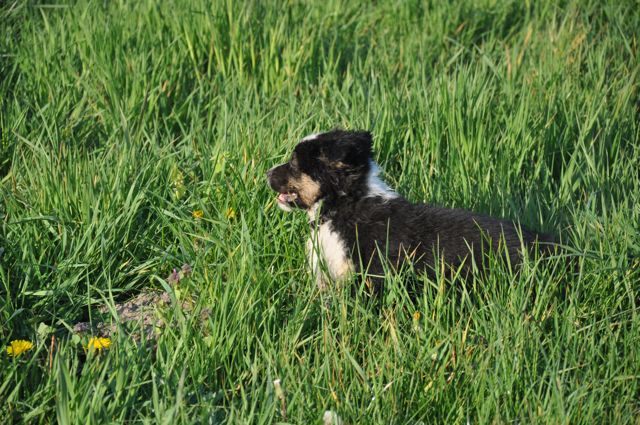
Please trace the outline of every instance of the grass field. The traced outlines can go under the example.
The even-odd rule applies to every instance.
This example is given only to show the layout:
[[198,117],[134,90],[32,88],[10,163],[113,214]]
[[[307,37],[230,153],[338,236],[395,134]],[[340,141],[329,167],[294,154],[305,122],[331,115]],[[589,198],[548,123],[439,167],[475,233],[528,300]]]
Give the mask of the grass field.
[[[0,283],[0,423],[321,423],[324,410],[335,410],[346,423],[638,423],[640,412],[640,110],[638,41],[640,14],[636,1],[403,1],[355,2],[345,1],[145,1],[3,2],[0,8]],[[265,182],[265,170],[284,159],[303,135],[336,127],[372,130],[376,154],[389,184],[411,199],[518,219],[526,226],[555,235],[576,259],[576,273],[570,273],[561,260],[528,263],[518,276],[499,268],[466,291],[450,290],[456,283],[425,279],[426,291],[415,304],[406,297],[401,279],[390,275],[381,307],[347,291],[320,294],[305,269],[304,244],[308,228],[304,214],[282,214]],[[86,350],[88,337],[71,333],[76,322],[110,320],[101,310],[152,289],[169,291],[173,301],[154,313],[167,325],[156,330],[157,342],[135,343],[140,327],[120,327],[107,351]],[[33,342],[33,349],[13,358],[3,347],[20,339]],[[177,284],[167,283],[167,276],[187,263],[194,271]],[[281,379],[282,399],[272,382]]]

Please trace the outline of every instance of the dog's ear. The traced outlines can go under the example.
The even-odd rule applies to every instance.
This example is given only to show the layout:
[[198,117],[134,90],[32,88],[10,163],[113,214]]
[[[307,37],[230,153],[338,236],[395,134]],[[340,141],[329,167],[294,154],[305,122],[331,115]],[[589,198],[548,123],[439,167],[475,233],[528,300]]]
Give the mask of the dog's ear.
[[341,132],[336,134],[335,143],[330,145],[324,150],[323,155],[327,160],[328,164],[336,168],[351,168],[360,166],[368,163],[370,159],[372,150],[372,136],[370,132],[366,131],[355,131],[351,132]]

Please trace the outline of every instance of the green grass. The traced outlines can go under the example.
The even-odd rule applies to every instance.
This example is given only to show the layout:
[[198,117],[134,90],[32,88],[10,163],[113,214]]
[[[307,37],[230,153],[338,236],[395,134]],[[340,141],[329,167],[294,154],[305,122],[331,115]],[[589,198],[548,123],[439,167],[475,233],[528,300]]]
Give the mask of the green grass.
[[[640,111],[638,41],[640,13],[635,1],[380,1],[375,4],[343,1],[194,1],[80,1],[76,3],[6,2],[0,7],[0,128],[0,343],[27,338],[35,343],[34,349],[15,359],[0,352],[0,422],[123,423],[272,423],[285,420],[272,381],[280,378],[286,399],[286,422],[320,423],[324,410],[333,409],[348,423],[633,423],[640,415],[640,270]],[[304,266],[305,216],[279,212],[264,179],[266,170],[283,159],[303,135],[337,126],[374,132],[376,156],[390,184],[411,199],[515,218],[531,228],[556,234],[577,258],[576,274],[569,274],[561,262],[531,263],[517,277],[498,268],[468,292],[452,291],[444,280],[426,281],[428,289],[416,304],[405,298],[400,278],[389,277],[381,309],[346,291],[320,295]],[[149,288],[166,289],[165,276],[185,262],[194,268],[172,296],[192,301],[194,309],[169,308],[158,311],[168,323],[156,344],[138,345],[122,329],[108,352],[88,357],[69,329],[78,321],[97,320],[99,307],[123,301]],[[212,309],[208,320],[200,320],[199,310]],[[225,217],[228,207],[238,212],[235,220]],[[193,210],[204,210],[203,220],[193,219]],[[51,333],[57,337],[54,351],[50,352]]]

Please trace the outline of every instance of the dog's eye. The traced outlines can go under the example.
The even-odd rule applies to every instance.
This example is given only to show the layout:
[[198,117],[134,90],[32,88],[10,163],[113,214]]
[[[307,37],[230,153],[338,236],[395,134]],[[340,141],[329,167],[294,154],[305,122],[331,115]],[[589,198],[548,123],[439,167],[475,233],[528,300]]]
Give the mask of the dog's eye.
[[293,156],[290,162],[291,166],[294,168],[298,168],[298,160],[296,156]]

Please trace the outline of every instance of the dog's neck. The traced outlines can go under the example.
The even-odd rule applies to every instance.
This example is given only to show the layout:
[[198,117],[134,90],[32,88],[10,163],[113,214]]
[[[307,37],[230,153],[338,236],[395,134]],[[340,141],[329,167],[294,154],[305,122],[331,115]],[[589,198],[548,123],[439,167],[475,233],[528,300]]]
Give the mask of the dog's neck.
[[307,208],[307,212],[309,219],[309,225],[313,227],[318,221],[321,217],[320,216],[320,211],[322,206],[323,200],[321,199],[317,201],[308,209]]
[[330,220],[332,215],[345,206],[352,205],[360,200],[368,198],[379,198],[383,203],[401,196],[379,178],[380,169],[374,161],[370,161],[368,172],[356,186],[355,192],[349,193],[343,192],[326,196],[316,201],[307,211],[309,219],[309,225],[313,228],[317,225],[322,224]]
[[379,178],[380,168],[372,159],[369,164],[369,169],[366,181],[367,193],[364,197],[380,197],[386,200],[396,198],[400,195]]

